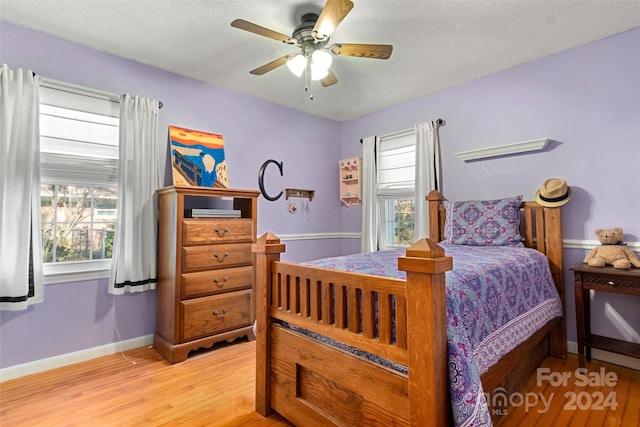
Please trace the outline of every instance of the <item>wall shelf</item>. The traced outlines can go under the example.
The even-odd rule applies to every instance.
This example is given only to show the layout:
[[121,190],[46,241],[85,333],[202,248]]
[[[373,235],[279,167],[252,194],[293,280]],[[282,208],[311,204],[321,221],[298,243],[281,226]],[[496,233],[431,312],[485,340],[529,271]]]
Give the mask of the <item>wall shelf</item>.
[[339,160],[339,167],[340,199],[344,205],[349,206],[358,205],[362,205],[361,194],[361,187],[362,159],[361,157]]
[[479,149],[465,151],[454,153],[456,156],[464,161],[468,161],[513,154],[542,150],[546,147],[550,139],[546,138],[544,139],[540,139],[515,143]]
[[291,189],[287,188],[289,189],[285,189],[285,197],[287,201],[289,197],[293,197],[308,198],[311,202],[314,196],[315,190],[295,189]]

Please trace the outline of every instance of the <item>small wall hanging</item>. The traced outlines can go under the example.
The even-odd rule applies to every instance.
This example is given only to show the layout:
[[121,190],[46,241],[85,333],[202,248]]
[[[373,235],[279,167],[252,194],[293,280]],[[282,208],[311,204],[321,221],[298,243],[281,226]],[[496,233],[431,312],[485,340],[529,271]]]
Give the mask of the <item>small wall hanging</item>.
[[357,157],[355,158],[344,159],[339,161],[339,183],[340,199],[345,206],[361,205],[362,203],[361,197],[362,189],[362,157]]
[[289,199],[291,197],[308,198],[310,202],[313,198],[315,193],[315,190],[296,189],[292,189],[288,188],[286,190],[285,188],[286,194],[286,199]]

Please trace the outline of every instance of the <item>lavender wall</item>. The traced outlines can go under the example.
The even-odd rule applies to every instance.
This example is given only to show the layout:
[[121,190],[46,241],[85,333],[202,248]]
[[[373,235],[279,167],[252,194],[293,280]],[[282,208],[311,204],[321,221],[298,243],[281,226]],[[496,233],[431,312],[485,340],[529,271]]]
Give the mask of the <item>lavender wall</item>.
[[[337,179],[337,167],[340,156],[340,123],[279,106],[274,104],[90,49],[53,37],[2,22],[0,26],[0,63],[30,69],[43,76],[116,93],[128,93],[160,99],[164,105],[160,115],[160,134],[166,133],[169,125],[173,125],[224,134],[230,186],[235,188],[258,189],[258,170],[266,160],[273,159],[284,162],[284,176],[280,176],[275,167],[268,168],[264,178],[267,191],[273,195],[288,187],[316,190],[308,220],[300,213],[294,215],[288,214],[284,198],[273,203],[259,197],[258,232],[272,231],[277,234],[333,233],[341,231]],[[155,292],[114,297],[106,292],[106,280],[45,286],[45,301],[20,312],[0,312],[0,368],[6,367],[151,334],[155,331]],[[341,239],[292,240],[283,259],[295,262],[313,258],[341,254]],[[113,325],[114,309],[120,334],[120,339]]]
[[[118,93],[126,92],[163,100],[160,129],[175,125],[220,133],[225,137],[230,186],[257,189],[257,170],[267,158],[284,162],[284,178],[271,168],[264,179],[270,194],[287,187],[316,189],[308,222],[302,214],[289,215],[284,201],[259,200],[259,233],[270,230],[278,234],[360,232],[360,209],[356,207],[345,208],[338,203],[337,160],[361,154],[360,137],[379,135],[411,127],[418,122],[442,118],[448,123],[441,129],[444,194],[451,200],[504,196],[519,193],[530,199],[545,178],[555,176],[567,179],[575,194],[564,211],[565,240],[571,242],[594,240],[594,228],[620,226],[626,230],[627,241],[640,241],[640,199],[638,195],[640,168],[640,28],[470,82],[341,124],[303,113],[86,48],[10,24],[0,23],[0,61],[12,67],[29,68],[44,76]],[[155,292],[115,297],[106,294],[106,280],[45,286],[45,302],[18,313],[0,312],[0,368],[6,367],[150,334],[155,329]],[[637,309],[637,299],[596,295],[593,304],[593,332],[621,338],[640,333],[640,313]],[[466,163],[453,156],[455,152],[540,138],[551,138],[554,142],[543,152]],[[289,240],[285,260],[296,261],[355,252],[360,248],[358,239]],[[569,339],[576,340],[571,275],[566,274]],[[587,250],[565,248],[565,266],[580,262]],[[623,322],[602,314],[607,303],[629,323],[625,334]],[[113,326],[114,311],[119,325],[120,339]],[[601,179],[604,168],[608,179]]]
[[[583,241],[595,240],[594,229],[621,226],[625,231],[627,242],[640,242],[640,68],[640,28],[630,31],[501,72],[353,120],[342,125],[342,157],[356,156],[360,151],[359,139],[368,135],[380,135],[412,127],[415,123],[442,118],[447,122],[440,132],[443,192],[450,200],[490,198],[521,194],[530,200],[545,178],[564,177],[573,189],[573,198],[563,211],[565,246],[580,246]],[[640,343],[640,315],[638,298],[596,293],[593,303],[593,332],[620,338],[631,337]],[[456,152],[531,140],[548,137],[553,140],[544,151],[465,163],[455,156]],[[568,332],[569,340],[576,341],[573,289],[573,276],[567,272],[565,279],[567,290]],[[344,231],[360,230],[360,208],[342,209]],[[581,262],[587,252],[583,247],[579,249],[565,248],[565,267]],[[625,320],[616,318],[615,311]]]

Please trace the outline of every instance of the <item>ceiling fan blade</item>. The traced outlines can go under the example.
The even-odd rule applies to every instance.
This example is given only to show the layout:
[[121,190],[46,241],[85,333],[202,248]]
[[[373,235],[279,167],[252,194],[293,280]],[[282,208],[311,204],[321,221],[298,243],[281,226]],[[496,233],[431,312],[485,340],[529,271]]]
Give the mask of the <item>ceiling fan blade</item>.
[[334,54],[342,56],[351,56],[375,59],[388,59],[391,55],[393,49],[393,45],[365,44],[335,44],[330,47],[330,49]]
[[283,65],[290,59],[296,56],[296,54],[288,54],[259,67],[251,71],[250,70],[250,74],[257,75],[262,75],[278,67]]
[[337,78],[335,74],[331,68],[329,68],[328,73],[328,74],[325,78],[321,79],[321,83],[323,87],[328,87],[333,85],[337,83],[338,82]]
[[313,29],[313,34],[316,39],[321,40],[325,40],[332,34],[335,29],[351,10],[355,4],[350,0],[328,0],[320,14]]
[[295,44],[295,40],[288,36],[258,25],[247,21],[242,19],[237,19],[231,22],[231,26],[237,28],[256,34],[277,40],[289,44]]

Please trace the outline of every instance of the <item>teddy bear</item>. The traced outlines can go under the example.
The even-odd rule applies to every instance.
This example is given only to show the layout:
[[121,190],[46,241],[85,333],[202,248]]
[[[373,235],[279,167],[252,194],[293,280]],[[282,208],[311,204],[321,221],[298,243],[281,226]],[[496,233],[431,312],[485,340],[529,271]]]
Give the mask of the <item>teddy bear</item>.
[[623,229],[619,227],[608,229],[596,229],[595,233],[602,245],[594,248],[585,258],[583,262],[593,267],[603,267],[606,265],[611,265],[615,268],[622,269],[630,269],[632,265],[637,268],[640,268],[640,260],[635,253],[626,247],[623,242],[624,238]]

